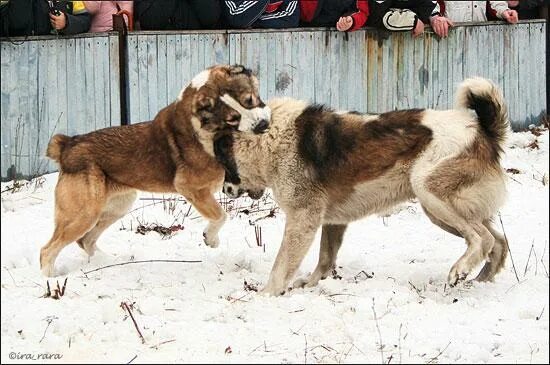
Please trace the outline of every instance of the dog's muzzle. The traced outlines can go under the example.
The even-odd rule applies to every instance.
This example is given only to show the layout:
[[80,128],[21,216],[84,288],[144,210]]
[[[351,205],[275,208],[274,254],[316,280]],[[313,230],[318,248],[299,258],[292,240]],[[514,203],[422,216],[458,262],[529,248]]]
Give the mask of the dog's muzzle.
[[258,200],[262,197],[264,193],[264,189],[260,189],[262,190],[248,190],[246,191],[249,197],[254,200]]
[[263,107],[259,107],[252,109],[254,117],[257,121],[252,129],[253,133],[258,134],[265,133],[269,128],[271,120],[271,109],[267,106],[264,105]]
[[254,200],[258,200],[262,197],[264,193],[264,189],[258,190],[246,190],[241,188],[237,185],[229,182],[225,182],[222,190],[224,194],[233,199],[238,198],[247,193],[250,198]]
[[245,191],[234,184],[227,182],[225,182],[222,190],[224,194],[233,199],[239,198],[241,196],[245,193]]
[[252,132],[255,134],[260,134],[266,132],[269,127],[271,120],[271,109],[263,103],[261,107],[257,107],[250,109],[244,108],[240,103],[228,94],[225,94],[219,98],[227,105],[239,113],[240,113],[241,117],[238,130],[242,132]]
[[254,127],[253,132],[255,134],[260,134],[264,133],[268,130],[269,126],[269,121],[265,119],[263,119]]

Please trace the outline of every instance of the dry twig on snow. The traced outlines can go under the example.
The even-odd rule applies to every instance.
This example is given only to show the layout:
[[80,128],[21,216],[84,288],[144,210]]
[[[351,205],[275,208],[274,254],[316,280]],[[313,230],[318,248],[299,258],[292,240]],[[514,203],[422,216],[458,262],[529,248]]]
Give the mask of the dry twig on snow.
[[135,327],[138,333],[140,338],[141,338],[142,344],[145,344],[145,340],[142,334],[134,317],[131,309],[133,306],[133,304],[128,305],[126,302],[121,302],[120,306],[123,310],[127,311],[129,315],[132,320]]
[[62,287],[60,287],[58,280],[57,283],[57,287],[52,291],[50,287],[49,281],[47,281],[47,287],[46,292],[43,296],[43,298],[51,298],[57,300],[61,299],[65,292],[66,287],[68,278],[65,278],[64,283]]
[[83,274],[87,275],[87,274],[108,268],[119,266],[129,265],[130,264],[151,263],[200,263],[203,261],[199,260],[140,260],[136,261],[132,261],[115,264],[108,265],[101,267],[88,271],[83,271]]

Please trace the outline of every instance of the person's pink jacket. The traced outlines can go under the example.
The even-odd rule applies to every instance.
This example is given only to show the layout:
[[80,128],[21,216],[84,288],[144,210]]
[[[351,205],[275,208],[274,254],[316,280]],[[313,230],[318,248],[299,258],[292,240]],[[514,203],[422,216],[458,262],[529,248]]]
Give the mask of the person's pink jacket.
[[[126,10],[133,14],[133,1],[84,1],[86,7],[91,16],[91,23],[90,32],[103,32],[112,30],[113,26],[112,15],[118,12],[117,4],[121,10]],[[126,24],[128,24],[128,20],[125,15]]]

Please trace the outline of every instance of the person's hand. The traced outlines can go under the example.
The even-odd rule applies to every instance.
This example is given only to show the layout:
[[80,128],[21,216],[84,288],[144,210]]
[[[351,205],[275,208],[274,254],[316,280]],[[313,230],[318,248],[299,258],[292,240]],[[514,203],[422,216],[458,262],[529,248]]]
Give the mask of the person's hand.
[[65,13],[61,13],[61,14],[57,16],[51,13],[49,14],[50,18],[50,22],[53,28],[57,30],[61,30],[65,28],[66,26],[66,17]]
[[344,17],[340,17],[336,25],[337,30],[340,31],[346,31],[350,29],[353,25],[353,18],[350,16],[346,16]]
[[517,11],[509,9],[503,12],[503,19],[504,19],[509,23],[514,24],[518,22],[518,15]]
[[439,37],[444,38],[448,36],[448,31],[450,27],[454,26],[454,25],[451,20],[445,17],[441,16],[435,16],[430,18],[431,27],[432,27],[434,31]]
[[419,18],[415,27],[412,32],[413,33],[413,37],[417,37],[423,33],[425,25],[424,24]]

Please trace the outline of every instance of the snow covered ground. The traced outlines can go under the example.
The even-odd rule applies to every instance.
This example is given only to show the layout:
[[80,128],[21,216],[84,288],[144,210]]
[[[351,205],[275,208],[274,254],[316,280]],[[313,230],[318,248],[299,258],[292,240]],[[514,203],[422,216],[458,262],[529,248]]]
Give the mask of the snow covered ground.
[[[59,255],[56,265],[60,286],[67,277],[66,293],[58,300],[43,297],[47,284],[38,267],[39,248],[47,242],[53,230],[53,190],[58,175],[47,175],[43,181],[1,194],[1,363],[29,361],[29,356],[50,356],[53,362],[271,362],[294,363],[332,362],[507,363],[548,363],[549,359],[549,198],[548,175],[549,164],[548,131],[539,136],[529,132],[511,134],[503,165],[510,170],[508,203],[501,211],[502,224],[509,241],[518,279],[510,259],[494,283],[473,283],[450,289],[445,283],[448,271],[465,249],[463,241],[433,226],[414,201],[387,217],[369,217],[350,226],[338,259],[338,277],[322,281],[316,288],[295,290],[279,298],[262,297],[250,289],[266,282],[282,237],[285,216],[274,208],[272,200],[264,198],[259,207],[244,199],[228,203],[232,218],[221,231],[221,247],[213,250],[202,243],[203,220],[183,201],[153,200],[153,194],[142,193],[131,213],[115,224],[98,241],[102,252],[89,259],[74,243]],[[108,268],[85,274],[89,270],[111,264],[151,259],[164,260],[200,260],[200,263],[138,263]],[[154,224],[164,227],[183,225],[168,240],[155,231],[137,234],[137,228],[154,228]],[[314,269],[319,251],[316,243],[302,265],[301,276]],[[120,303],[127,303],[144,339],[143,343],[130,317]],[[14,185],[2,183],[2,191]],[[261,227],[261,240],[255,236]]]

